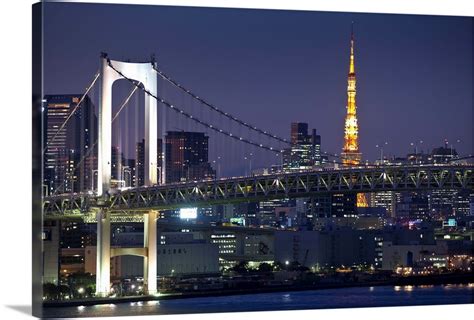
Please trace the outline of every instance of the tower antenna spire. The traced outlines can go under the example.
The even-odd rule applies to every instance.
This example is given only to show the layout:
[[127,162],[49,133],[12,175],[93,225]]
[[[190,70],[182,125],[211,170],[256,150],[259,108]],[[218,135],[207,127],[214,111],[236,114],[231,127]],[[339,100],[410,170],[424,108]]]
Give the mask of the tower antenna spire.
[[[354,23],[352,20],[351,29],[351,37],[350,60],[348,79],[347,96],[347,107],[346,105],[347,112],[345,120],[344,135],[344,142],[343,151],[341,154],[344,166],[356,166],[360,164],[362,155],[359,150],[359,140],[358,138],[359,130],[357,118],[356,95],[356,77],[354,63]],[[368,207],[366,196],[362,193],[357,193],[357,207]]]
[[352,21],[351,24],[351,39],[353,42],[354,36],[354,21]]

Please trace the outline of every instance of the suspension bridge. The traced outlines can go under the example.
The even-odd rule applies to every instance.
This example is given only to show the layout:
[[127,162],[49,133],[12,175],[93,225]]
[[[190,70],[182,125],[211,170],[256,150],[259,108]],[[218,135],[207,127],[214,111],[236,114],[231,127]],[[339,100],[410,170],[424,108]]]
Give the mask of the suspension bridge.
[[[94,75],[93,80],[69,116],[46,143],[44,151],[60,136],[72,115],[80,109],[82,101],[100,79],[100,100],[98,106],[98,124],[97,137],[74,168],[78,168],[89,155],[97,149],[97,187],[70,193],[62,193],[59,187],[43,199],[43,214],[45,218],[58,219],[69,216],[94,216],[97,223],[97,296],[108,296],[110,288],[110,259],[111,255],[132,254],[145,257],[144,272],[145,286],[149,295],[157,293],[156,271],[157,211],[175,208],[285,198],[307,197],[325,193],[355,193],[389,191],[408,191],[442,189],[474,189],[473,166],[464,164],[379,166],[361,163],[351,167],[344,166],[328,168],[318,164],[309,170],[278,171],[273,173],[251,174],[226,177],[211,177],[181,182],[167,181],[167,152],[165,142],[158,151],[159,115],[169,111],[206,132],[252,148],[247,154],[254,154],[259,150],[270,155],[273,162],[291,145],[288,140],[240,119],[209,102],[164,73],[154,60],[138,63],[111,60],[105,53],[101,55],[101,69]],[[143,130],[144,144],[144,177],[142,185],[137,185],[126,188],[116,188],[112,186],[112,165],[113,125],[127,106],[137,91],[144,94]],[[110,224],[120,218],[140,214],[145,225],[144,248],[126,248],[119,252],[110,252]],[[158,90],[158,78],[198,105],[198,110],[174,103]],[[126,80],[133,88],[113,116],[112,89],[116,80]],[[202,116],[203,110],[217,116],[217,123]],[[324,153],[333,158],[332,164],[342,164],[337,153]],[[161,138],[164,139],[165,125],[162,117]],[[224,142],[222,146],[231,148],[236,146]]]

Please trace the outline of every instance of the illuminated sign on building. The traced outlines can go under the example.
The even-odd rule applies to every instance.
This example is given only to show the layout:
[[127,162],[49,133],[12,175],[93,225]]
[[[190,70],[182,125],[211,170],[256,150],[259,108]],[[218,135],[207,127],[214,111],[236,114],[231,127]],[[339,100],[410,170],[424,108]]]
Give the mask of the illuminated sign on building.
[[243,218],[231,218],[230,220],[231,224],[243,226],[245,226],[245,219]]
[[197,217],[197,208],[181,208],[179,211],[179,215],[181,219],[196,219]]

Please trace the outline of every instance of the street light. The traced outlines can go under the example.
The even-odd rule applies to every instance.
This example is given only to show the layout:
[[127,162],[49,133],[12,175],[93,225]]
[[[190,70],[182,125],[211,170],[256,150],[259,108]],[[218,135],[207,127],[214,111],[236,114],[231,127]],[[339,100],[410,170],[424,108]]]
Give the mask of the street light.
[[417,142],[411,142],[410,144],[413,148],[414,146],[415,154],[415,155],[418,154],[418,143],[421,145],[422,143],[423,145],[423,140],[420,140]]
[[280,152],[275,154],[277,158],[278,157],[280,156],[280,160],[279,158],[280,162],[279,167],[280,167],[280,171],[283,172],[283,153],[284,153],[282,149]]
[[[253,153],[250,153],[248,158],[249,160],[249,175],[252,175],[252,159]],[[246,158],[247,160],[247,157]]]
[[219,156],[218,155],[217,160],[213,160],[213,162],[216,166],[217,165],[216,179],[218,179],[220,175],[220,161],[221,157]]
[[[454,154],[453,156],[453,144],[451,144],[450,147],[451,158],[453,158]],[[461,140],[459,139],[457,139],[456,142],[457,145],[461,143]],[[458,157],[459,156],[459,152],[457,152]]]
[[[411,142],[410,144],[413,148],[414,146],[415,156],[415,163],[417,162],[418,158],[418,143],[421,145],[422,143],[423,145],[423,140],[420,140],[417,142]],[[421,164],[421,159],[420,162]]]
[[[248,174],[247,170],[245,170],[245,174],[247,177]],[[247,156],[244,156],[244,160],[247,160],[248,159]]]
[[385,142],[383,143],[378,144],[377,143],[376,148],[380,148],[380,163],[382,166],[383,162],[383,151],[384,145],[388,145],[388,142]]

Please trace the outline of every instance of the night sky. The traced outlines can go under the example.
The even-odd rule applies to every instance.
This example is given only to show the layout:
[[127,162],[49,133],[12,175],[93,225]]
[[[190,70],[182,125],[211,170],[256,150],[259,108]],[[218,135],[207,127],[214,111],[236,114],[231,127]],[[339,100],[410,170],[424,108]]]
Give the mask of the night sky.
[[146,60],[155,52],[161,69],[216,105],[264,129],[289,138],[290,121],[307,122],[321,134],[323,149],[332,152],[341,152],[345,111],[351,20],[355,23],[355,54],[360,147],[364,159],[374,160],[379,154],[376,144],[387,141],[386,154],[404,155],[410,150],[410,142],[423,140],[422,149],[441,145],[446,138],[462,154],[473,153],[473,19],[461,17],[335,13],[259,10],[195,8],[148,6],[46,3],[44,33],[44,74],[46,94],[81,93],[99,67],[99,53],[104,50],[114,59]]

